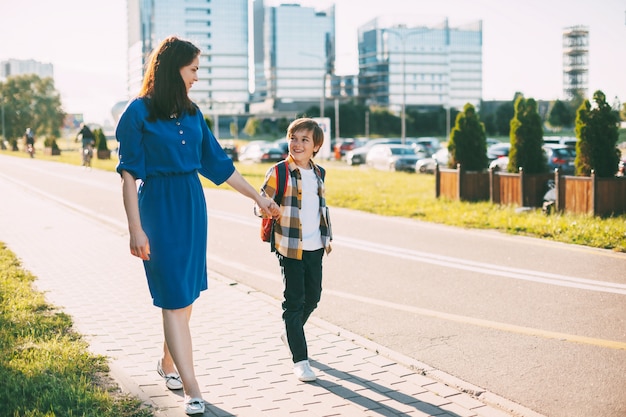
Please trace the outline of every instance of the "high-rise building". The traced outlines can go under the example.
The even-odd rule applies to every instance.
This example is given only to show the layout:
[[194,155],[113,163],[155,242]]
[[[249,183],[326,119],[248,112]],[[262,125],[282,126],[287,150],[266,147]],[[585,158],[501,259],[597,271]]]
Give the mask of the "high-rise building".
[[[324,98],[330,94],[330,75],[334,73],[335,57],[335,6],[320,11],[295,4],[284,4],[274,7],[263,7],[263,0],[256,0],[254,5],[255,17],[254,38],[255,62],[255,81],[254,104],[250,107],[263,112],[299,110],[319,102],[323,103]],[[263,54],[261,59],[257,54]]]
[[53,78],[53,65],[50,63],[44,63],[30,59],[31,60],[24,60],[10,59],[5,61],[0,62],[0,78],[3,79],[10,76],[32,74],[38,75],[41,78],[46,78],[48,77]]
[[587,27],[583,26],[573,26],[566,28],[563,32],[563,94],[566,99],[571,99],[577,96],[582,98],[586,98],[588,93],[589,39],[589,31]]
[[439,106],[455,108],[462,108],[467,102],[477,106],[482,98],[482,21],[477,21],[461,27],[449,27],[447,19],[439,25],[427,26],[409,25],[381,17],[373,20],[360,27],[358,31],[359,63],[359,93],[369,104],[387,106],[393,111],[400,111],[405,106],[426,108]]
[[175,35],[192,42],[201,49],[199,79],[190,91],[190,96],[200,107],[204,113],[243,113],[247,111],[250,93],[249,77],[248,24],[249,9],[247,0],[128,0],[128,91],[130,96],[135,96],[140,90],[146,61],[151,51],[165,38],[171,35]]

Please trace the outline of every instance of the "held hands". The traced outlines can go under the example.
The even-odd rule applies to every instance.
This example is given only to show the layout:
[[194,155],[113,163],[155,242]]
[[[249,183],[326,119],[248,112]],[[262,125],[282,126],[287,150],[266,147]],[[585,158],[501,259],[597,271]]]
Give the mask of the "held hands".
[[281,213],[279,205],[272,199],[265,197],[261,197],[257,203],[257,204],[264,216],[273,218],[278,219]]
[[142,229],[138,231],[132,232],[130,234],[130,250],[131,254],[143,260],[150,260],[150,247],[148,239],[145,233]]

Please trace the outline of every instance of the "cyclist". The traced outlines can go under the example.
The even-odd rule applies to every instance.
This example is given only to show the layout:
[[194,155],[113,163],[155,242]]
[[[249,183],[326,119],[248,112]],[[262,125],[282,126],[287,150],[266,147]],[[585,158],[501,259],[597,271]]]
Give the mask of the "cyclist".
[[34,133],[30,127],[26,129],[25,134],[26,150],[29,154],[32,159],[34,156],[34,144],[35,140]]
[[91,160],[93,155],[93,150],[95,142],[94,134],[90,129],[85,123],[81,123],[79,131],[76,138],[76,141],[81,140],[82,144],[82,165],[88,168],[91,164]]

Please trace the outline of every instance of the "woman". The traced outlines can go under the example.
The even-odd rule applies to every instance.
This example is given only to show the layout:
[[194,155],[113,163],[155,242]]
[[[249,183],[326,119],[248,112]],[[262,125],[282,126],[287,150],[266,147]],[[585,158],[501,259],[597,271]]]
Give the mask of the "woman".
[[[154,305],[162,309],[165,342],[163,357],[158,361],[157,370],[164,379],[169,389],[183,389],[185,396],[185,410],[187,414],[203,414],[205,406],[194,370],[189,322],[193,302],[207,286],[206,252],[207,248],[207,222],[206,203],[198,172],[218,185],[225,182],[239,192],[255,201],[267,215],[279,215],[279,207],[271,200],[261,196],[238,172],[209,129],[200,110],[188,97],[189,90],[197,79],[200,50],[190,42],[171,36],[162,42],[151,56],[139,96],[130,102],[121,117],[115,134],[120,144],[120,159],[117,169],[122,178],[123,197],[129,228],[131,254],[142,259]],[[140,187],[136,188],[136,180],[140,180]]]

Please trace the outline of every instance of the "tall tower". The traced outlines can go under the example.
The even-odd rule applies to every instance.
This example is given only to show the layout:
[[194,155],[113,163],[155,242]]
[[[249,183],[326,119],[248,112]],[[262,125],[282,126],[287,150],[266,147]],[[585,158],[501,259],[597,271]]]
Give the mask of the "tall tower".
[[578,25],[570,27],[564,29],[563,34],[563,94],[566,99],[571,99],[577,96],[584,98],[588,96],[589,42],[589,31],[587,27]]
[[246,112],[249,100],[248,11],[248,0],[212,0],[208,2],[173,0],[128,0],[128,92],[131,97],[137,94],[141,86],[145,64],[151,51],[167,36],[176,35],[194,43],[201,51],[198,80],[190,91],[190,96],[200,107],[204,113],[222,113],[234,114]]

